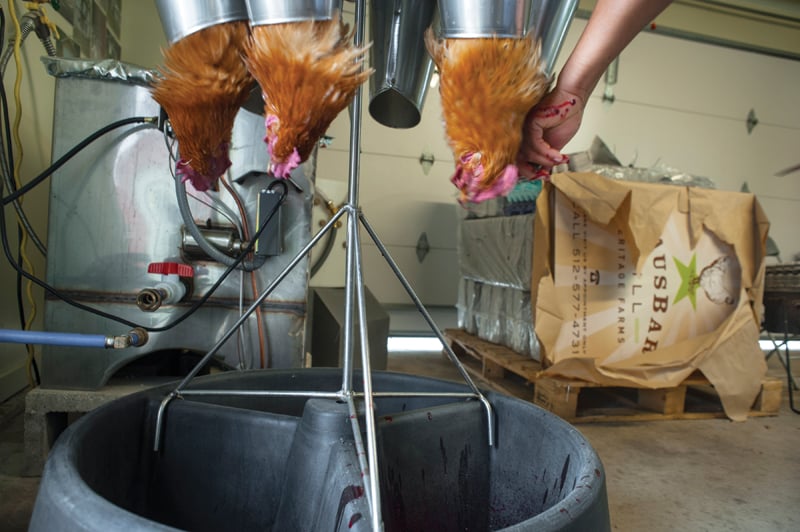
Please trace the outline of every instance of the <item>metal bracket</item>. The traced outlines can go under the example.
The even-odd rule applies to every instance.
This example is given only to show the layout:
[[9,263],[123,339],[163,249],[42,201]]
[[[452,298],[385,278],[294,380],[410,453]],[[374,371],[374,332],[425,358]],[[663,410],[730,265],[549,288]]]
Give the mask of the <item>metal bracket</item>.
[[759,122],[756,116],[754,109],[751,108],[747,116],[746,125],[747,131],[749,135],[753,130]]
[[426,232],[422,232],[419,236],[416,247],[416,255],[419,262],[422,263],[424,259],[430,251],[430,247]]

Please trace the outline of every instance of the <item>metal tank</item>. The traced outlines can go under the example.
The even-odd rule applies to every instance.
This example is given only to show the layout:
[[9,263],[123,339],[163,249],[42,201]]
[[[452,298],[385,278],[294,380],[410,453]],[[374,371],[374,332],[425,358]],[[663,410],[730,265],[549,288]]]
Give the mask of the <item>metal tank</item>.
[[[184,229],[178,206],[165,135],[156,127],[139,125],[116,129],[81,151],[52,176],[50,199],[47,280],[56,290],[80,303],[150,328],[164,326],[183,314],[217,281],[227,267],[203,258]],[[152,332],[145,347],[106,351],[47,346],[42,351],[41,376],[43,386],[90,389],[102,386],[122,366],[151,353],[176,355],[207,351],[240,316],[240,290],[245,308],[254,300],[250,275],[236,270],[222,284],[210,299],[196,312],[179,325],[164,332]],[[146,85],[146,76],[120,63],[59,62],[50,61],[47,69],[57,76],[52,151],[54,161],[92,133],[114,121],[133,116],[159,116],[159,108]],[[308,268],[305,257],[261,306],[264,343],[260,348],[257,320],[254,316],[221,349],[217,359],[227,367],[260,367],[262,355],[265,367],[286,368],[302,366]],[[252,233],[256,231],[259,195],[271,181],[264,172],[268,161],[263,117],[243,109],[237,115],[231,145],[229,178],[242,181],[232,185],[240,194]],[[260,292],[310,239],[311,204],[315,157],[310,160],[293,173],[289,194],[280,211],[280,249],[253,273]],[[163,305],[149,313],[136,305],[143,291],[160,283],[160,275],[148,272],[148,264],[171,261],[190,265],[194,272],[189,292],[180,303]],[[129,327],[75,308],[50,294],[45,304],[45,330],[52,331],[111,334],[125,332]],[[217,242],[239,240],[233,224],[226,217],[238,217],[237,207],[225,190],[211,194],[225,204],[216,210],[189,197],[194,220],[202,227],[211,226],[208,237]],[[212,201],[187,185],[187,190],[205,202]]]

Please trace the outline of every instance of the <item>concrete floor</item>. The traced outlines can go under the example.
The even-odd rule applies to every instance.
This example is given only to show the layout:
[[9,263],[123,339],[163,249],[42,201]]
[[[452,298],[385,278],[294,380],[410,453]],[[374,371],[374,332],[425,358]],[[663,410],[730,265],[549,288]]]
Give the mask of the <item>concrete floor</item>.
[[0,419],[0,530],[14,532],[27,530],[27,526],[29,521],[39,483],[39,477],[24,477],[23,416],[22,398],[18,395],[2,405]]
[[[788,409],[788,395],[784,392],[784,402],[779,416],[751,419],[740,424],[720,419],[577,425],[600,455],[606,469],[612,529],[623,531],[800,531],[800,416]],[[7,415],[0,423],[0,530],[10,532],[26,530],[39,480],[24,476],[22,415]],[[458,370],[437,353],[392,354],[388,362],[391,370],[458,380]],[[782,369],[774,358],[770,362],[771,374],[781,375]],[[15,409],[5,405],[7,414]]]

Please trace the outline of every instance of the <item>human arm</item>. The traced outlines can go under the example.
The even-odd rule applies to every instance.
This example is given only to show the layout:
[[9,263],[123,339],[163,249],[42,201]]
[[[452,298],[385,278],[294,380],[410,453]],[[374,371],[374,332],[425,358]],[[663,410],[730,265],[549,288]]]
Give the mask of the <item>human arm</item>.
[[527,116],[523,129],[523,139],[518,160],[521,175],[535,176],[536,166],[549,170],[554,165],[563,162],[565,157],[559,152],[579,130],[586,102],[608,66],[645,26],[670,4],[671,0],[598,0],[584,31],[560,73],[555,86]]

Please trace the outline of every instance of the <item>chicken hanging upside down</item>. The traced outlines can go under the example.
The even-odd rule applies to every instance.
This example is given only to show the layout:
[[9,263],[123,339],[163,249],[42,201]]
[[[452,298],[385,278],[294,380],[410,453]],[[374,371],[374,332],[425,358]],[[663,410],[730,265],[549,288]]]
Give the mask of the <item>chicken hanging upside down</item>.
[[460,191],[460,202],[480,202],[508,193],[518,181],[519,172],[515,163],[522,139],[522,128],[526,115],[548,90],[549,80],[540,57],[540,46],[532,35],[522,38],[476,38],[436,39],[430,27],[425,34],[426,46],[440,72],[440,95],[446,134],[456,162],[456,171],[451,180]]
[[230,168],[229,147],[235,118],[253,86],[253,81],[241,57],[249,31],[246,20],[215,25],[191,34],[176,42],[164,51],[165,60],[160,79],[155,82],[152,92],[154,99],[166,110],[178,142],[180,158],[175,172],[185,181],[189,180],[197,191],[204,191],[215,187],[218,179]]
[[371,69],[362,69],[361,65],[368,47],[357,48],[352,45],[350,33],[338,14],[329,20],[260,25],[252,28],[252,36],[246,48],[246,64],[261,88],[265,105],[266,125],[266,138],[270,160],[270,172],[277,177],[286,178],[294,168],[306,160],[335,117],[352,101],[356,90],[371,74]]

